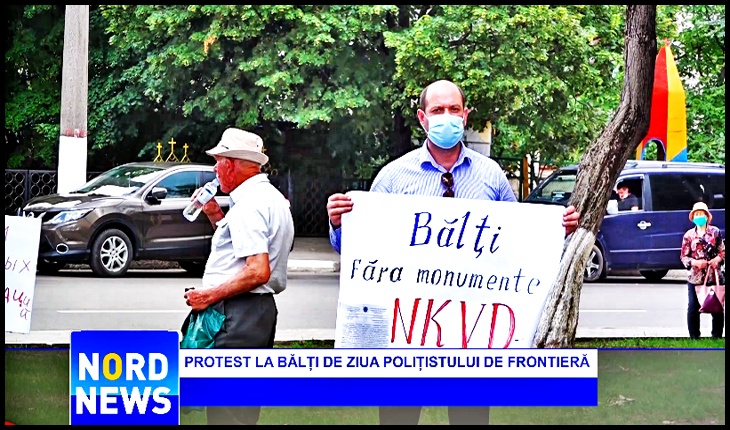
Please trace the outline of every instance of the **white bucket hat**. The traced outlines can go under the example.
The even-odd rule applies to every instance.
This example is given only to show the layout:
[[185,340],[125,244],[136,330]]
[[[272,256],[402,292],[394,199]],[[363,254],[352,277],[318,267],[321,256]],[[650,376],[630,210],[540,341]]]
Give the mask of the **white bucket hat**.
[[227,128],[224,132],[217,146],[205,152],[209,155],[241,159],[251,161],[264,166],[269,160],[268,156],[263,153],[263,140],[256,134],[236,128]]
[[708,219],[707,223],[710,224],[712,220],[712,215],[706,203],[702,202],[698,202],[694,204],[692,209],[689,214],[689,220],[692,221],[697,211],[701,211],[705,213]]

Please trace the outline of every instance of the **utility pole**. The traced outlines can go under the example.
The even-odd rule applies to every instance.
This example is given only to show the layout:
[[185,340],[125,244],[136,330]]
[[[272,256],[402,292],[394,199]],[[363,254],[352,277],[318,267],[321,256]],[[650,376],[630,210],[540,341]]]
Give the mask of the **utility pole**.
[[59,150],[58,161],[58,182],[57,192],[63,193],[71,191],[86,183],[87,157],[88,53],[89,27],[89,5],[66,5],[65,15],[63,56]]

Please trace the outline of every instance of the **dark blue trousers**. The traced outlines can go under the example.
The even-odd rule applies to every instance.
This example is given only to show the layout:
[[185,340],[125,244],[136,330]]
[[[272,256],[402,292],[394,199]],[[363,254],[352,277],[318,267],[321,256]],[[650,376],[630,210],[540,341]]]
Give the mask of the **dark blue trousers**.
[[[694,284],[688,283],[688,298],[687,319],[687,323],[690,337],[696,339],[701,337],[700,332],[700,303],[699,303]],[[711,336],[717,338],[722,338],[724,327],[724,313],[712,313],[712,327]]]

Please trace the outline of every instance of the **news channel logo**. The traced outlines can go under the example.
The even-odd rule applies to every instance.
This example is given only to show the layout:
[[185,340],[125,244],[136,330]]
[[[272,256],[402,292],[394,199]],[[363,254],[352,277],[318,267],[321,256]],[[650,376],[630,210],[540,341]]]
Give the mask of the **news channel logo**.
[[179,334],[173,331],[75,331],[71,333],[70,352],[70,425],[179,425]]

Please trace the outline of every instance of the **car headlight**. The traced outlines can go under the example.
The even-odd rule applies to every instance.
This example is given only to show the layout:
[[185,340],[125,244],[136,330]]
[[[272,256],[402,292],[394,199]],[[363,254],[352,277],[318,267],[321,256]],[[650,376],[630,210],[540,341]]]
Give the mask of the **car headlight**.
[[92,209],[83,209],[79,210],[74,210],[64,211],[59,213],[47,222],[47,224],[55,224],[64,223],[77,220],[82,218],[89,213]]

